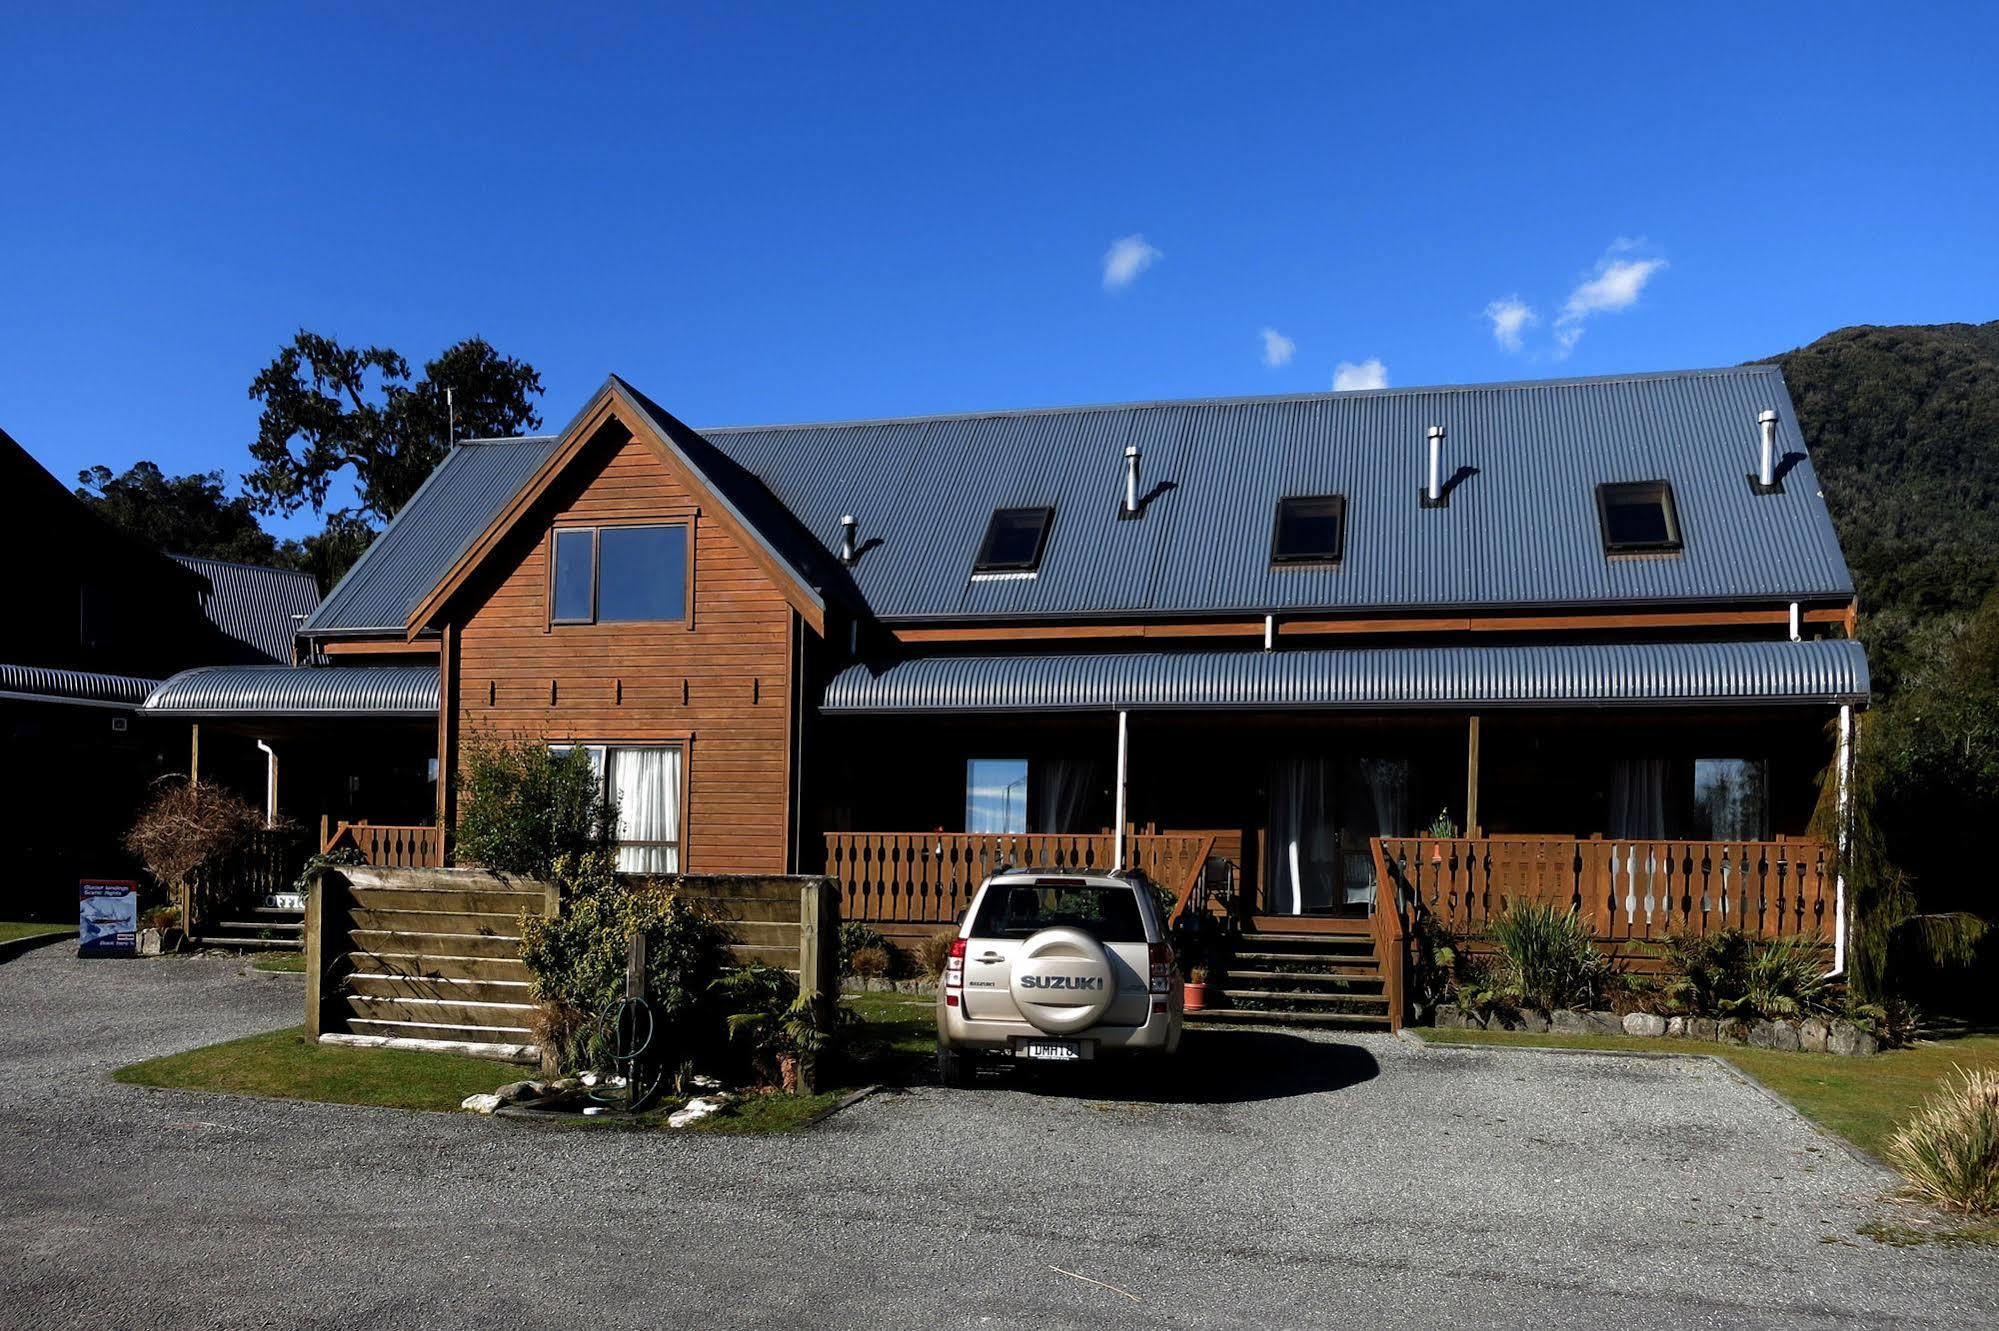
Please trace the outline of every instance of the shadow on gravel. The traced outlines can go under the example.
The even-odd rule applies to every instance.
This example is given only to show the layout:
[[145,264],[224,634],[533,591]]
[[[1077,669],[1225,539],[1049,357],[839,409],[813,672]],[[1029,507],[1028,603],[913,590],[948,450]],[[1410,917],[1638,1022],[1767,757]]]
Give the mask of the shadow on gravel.
[[1115,1061],[1084,1067],[1013,1066],[1000,1074],[1015,1088],[1028,1093],[1142,1103],[1207,1104],[1251,1103],[1335,1091],[1373,1079],[1380,1069],[1372,1054],[1359,1045],[1269,1031],[1188,1030],[1175,1058]]

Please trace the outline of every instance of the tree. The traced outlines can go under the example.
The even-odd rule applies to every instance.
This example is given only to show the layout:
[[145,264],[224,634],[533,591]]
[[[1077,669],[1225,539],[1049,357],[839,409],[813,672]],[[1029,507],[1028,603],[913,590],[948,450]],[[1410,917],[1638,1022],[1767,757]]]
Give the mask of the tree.
[[80,471],[75,495],[107,522],[165,552],[269,565],[279,560],[277,541],[258,524],[255,506],[246,496],[224,497],[222,471],[168,476],[152,461],[139,461],[120,475],[101,465]]
[[263,404],[257,439],[250,448],[257,467],[243,478],[258,511],[292,513],[307,505],[323,513],[331,483],[343,471],[350,472],[362,515],[384,520],[394,516],[447,451],[450,441],[446,389],[453,389],[457,437],[500,437],[539,427],[541,421],[531,402],[543,391],[539,373],[528,363],[501,356],[481,338],[458,343],[425,365],[422,377],[412,381],[409,363],[398,353],[383,347],[347,348],[327,337],[302,330],[251,383],[248,396]]
[[322,595],[328,592],[365,552],[378,533],[365,520],[346,510],[337,510],[327,515],[325,527],[320,533],[297,540],[288,540],[279,548],[277,558],[280,566],[311,572]]

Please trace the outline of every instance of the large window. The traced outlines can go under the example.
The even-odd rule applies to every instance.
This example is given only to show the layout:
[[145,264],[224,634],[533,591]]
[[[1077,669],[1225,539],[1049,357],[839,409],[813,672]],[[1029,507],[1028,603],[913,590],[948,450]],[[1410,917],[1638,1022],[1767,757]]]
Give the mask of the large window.
[[966,766],[966,831],[974,833],[1024,833],[1027,829],[1028,761],[1023,758],[970,758]]
[[1285,497],[1278,501],[1273,530],[1271,559],[1274,564],[1308,563],[1329,564],[1343,560],[1345,500],[1342,495]]
[[1770,831],[1767,795],[1767,765],[1759,760],[1724,758],[1694,760],[1691,835],[1698,839],[1753,841],[1767,839]]
[[688,527],[678,524],[589,528],[560,528],[554,532],[553,567],[550,582],[550,618],[553,623],[632,622],[661,622],[685,620],[688,594]]
[[[670,874],[680,871],[680,832],[684,802],[683,752],[680,746],[623,746],[585,745],[603,792],[617,808],[616,867],[620,872]],[[567,752],[570,746],[555,746],[556,753]]]

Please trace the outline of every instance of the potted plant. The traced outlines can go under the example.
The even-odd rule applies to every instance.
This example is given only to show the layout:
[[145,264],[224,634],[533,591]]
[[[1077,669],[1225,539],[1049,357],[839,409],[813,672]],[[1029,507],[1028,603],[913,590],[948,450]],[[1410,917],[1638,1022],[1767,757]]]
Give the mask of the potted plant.
[[1449,816],[1448,809],[1443,808],[1421,835],[1431,840],[1430,857],[1433,863],[1440,863],[1444,858],[1442,845],[1434,843],[1455,839],[1459,834],[1457,826]]
[[1207,1007],[1207,992],[1209,972],[1208,966],[1197,964],[1189,968],[1183,988],[1183,1010],[1190,1013],[1204,1011]]

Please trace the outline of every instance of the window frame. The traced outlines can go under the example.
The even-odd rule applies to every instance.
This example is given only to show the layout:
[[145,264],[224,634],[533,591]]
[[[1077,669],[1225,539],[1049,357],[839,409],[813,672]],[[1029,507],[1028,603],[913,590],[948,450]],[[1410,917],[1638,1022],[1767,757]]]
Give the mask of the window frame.
[[[605,522],[579,523],[562,522],[551,526],[546,545],[545,613],[546,631],[569,627],[599,625],[684,625],[690,632],[694,628],[695,606],[696,523],[693,517],[677,518],[650,518]],[[602,532],[611,529],[677,528],[684,532],[684,579],[682,613],[677,618],[603,620],[599,614]],[[556,617],[556,597],[558,549],[561,536],[580,531],[590,534],[589,616],[585,618]]]
[[[1277,499],[1273,514],[1270,554],[1270,562],[1273,567],[1334,567],[1343,565],[1348,511],[1347,497],[1342,491],[1333,493],[1282,496]],[[1287,505],[1332,504],[1337,505],[1338,549],[1333,553],[1312,552],[1287,554],[1281,549]]]
[[[1599,482],[1595,488],[1600,533],[1606,558],[1680,555],[1685,551],[1685,532],[1678,513],[1676,496],[1670,480],[1661,478],[1638,481]],[[1622,541],[1614,539],[1611,528],[1612,496],[1615,492],[1621,499],[1619,506],[1628,506],[1639,494],[1646,494],[1657,503],[1665,519],[1668,535],[1659,541]]]
[[[1023,575],[1037,573],[1047,548],[1056,511],[1053,505],[1009,505],[994,508],[975,552],[972,568],[973,575]],[[1023,561],[996,561],[990,558],[997,527],[1002,517],[1014,514],[1039,514],[1040,523],[1034,550],[1029,558]]]
[[678,875],[688,873],[686,854],[690,813],[692,743],[691,736],[638,740],[565,740],[548,742],[549,751],[557,754],[576,749],[593,750],[596,755],[593,761],[599,796],[608,800],[612,750],[676,749],[679,753],[679,813],[675,828],[676,840],[670,842],[653,840],[624,841],[612,838],[613,852],[626,846],[650,848],[670,847],[675,851],[676,867],[671,873]]

